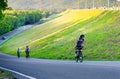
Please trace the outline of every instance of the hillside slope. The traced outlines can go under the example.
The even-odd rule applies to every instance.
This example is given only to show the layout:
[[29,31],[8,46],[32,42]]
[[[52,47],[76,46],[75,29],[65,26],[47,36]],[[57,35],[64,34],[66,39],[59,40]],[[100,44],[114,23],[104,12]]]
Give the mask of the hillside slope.
[[29,45],[31,49],[31,57],[40,58],[59,59],[74,59],[74,49],[76,41],[79,37],[80,34],[85,34],[85,47],[83,52],[85,56],[85,59],[90,60],[118,60],[120,57],[120,48],[119,50],[120,44],[120,30],[119,32],[120,26],[119,24],[120,20],[120,11],[112,11],[94,10],[69,10],[60,14],[61,16],[56,19],[50,21],[41,25],[39,25],[35,27],[17,35],[6,42],[2,45],[1,46],[0,50],[4,53],[15,55],[16,55],[16,51],[17,47],[20,47],[21,48],[22,56],[26,55],[25,54],[24,52],[26,44],[27,45]]

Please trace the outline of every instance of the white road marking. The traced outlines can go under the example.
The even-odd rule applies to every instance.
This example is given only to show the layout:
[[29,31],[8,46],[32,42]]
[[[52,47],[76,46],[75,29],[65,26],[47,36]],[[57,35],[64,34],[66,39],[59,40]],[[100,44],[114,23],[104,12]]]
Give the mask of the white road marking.
[[16,71],[2,67],[0,67],[0,69],[1,69],[14,73],[22,76],[30,79],[36,79],[36,78],[26,75]]

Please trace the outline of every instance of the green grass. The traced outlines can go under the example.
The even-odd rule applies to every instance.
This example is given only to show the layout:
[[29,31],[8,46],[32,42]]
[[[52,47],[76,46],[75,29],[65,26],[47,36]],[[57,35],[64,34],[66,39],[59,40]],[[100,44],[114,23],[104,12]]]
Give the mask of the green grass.
[[5,72],[1,72],[0,70],[0,79],[5,79],[5,78],[9,79],[13,79],[13,75],[11,73]]
[[120,48],[119,50],[120,44],[120,30],[119,32],[120,26],[119,24],[120,20],[120,11],[112,11],[92,10],[79,10],[81,11],[75,10],[70,10],[72,11],[67,11],[61,14],[63,15],[53,20],[47,22],[43,24],[33,28],[25,31],[17,35],[9,40],[3,44],[1,46],[0,50],[4,53],[10,54],[12,55],[16,55],[16,51],[17,47],[20,47],[22,52],[21,53],[22,57],[23,56],[25,55],[24,50],[26,45],[29,45],[31,50],[31,54],[30,52],[31,57],[37,58],[58,59],[74,59],[74,52],[75,44],[80,35],[81,34],[85,34],[85,44],[83,52],[84,55],[86,60],[120,60]]

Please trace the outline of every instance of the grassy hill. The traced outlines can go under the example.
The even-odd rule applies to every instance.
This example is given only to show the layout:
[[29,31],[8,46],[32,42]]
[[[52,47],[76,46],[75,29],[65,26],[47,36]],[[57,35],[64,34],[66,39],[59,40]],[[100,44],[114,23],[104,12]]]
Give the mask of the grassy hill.
[[119,60],[120,58],[120,48],[119,50],[120,44],[120,30],[119,32],[120,26],[119,24],[120,20],[120,11],[113,11],[95,10],[68,10],[56,16],[61,16],[57,18],[45,23],[32,28],[21,33],[10,39],[6,42],[0,46],[0,50],[4,53],[10,54],[12,55],[16,55],[16,51],[18,47],[20,47],[22,56],[24,56],[25,55],[24,50],[25,50],[25,46],[28,45],[30,46],[31,51],[30,53],[31,57],[38,58],[57,59],[74,59],[74,52],[75,44],[80,35],[81,34],[85,34],[85,47],[83,51],[86,60]]
[[[86,7],[87,8],[92,8],[93,6],[93,2],[93,0],[12,0],[8,0],[8,5],[14,9],[57,9],[55,10],[64,9],[69,9],[73,8],[76,9],[81,8],[81,9]],[[106,6],[107,7],[108,0],[95,0],[94,1],[95,1],[95,5],[94,6],[97,7],[105,7]],[[116,0],[110,0],[110,6],[114,6],[112,5],[116,6],[119,5],[117,1],[116,3]]]

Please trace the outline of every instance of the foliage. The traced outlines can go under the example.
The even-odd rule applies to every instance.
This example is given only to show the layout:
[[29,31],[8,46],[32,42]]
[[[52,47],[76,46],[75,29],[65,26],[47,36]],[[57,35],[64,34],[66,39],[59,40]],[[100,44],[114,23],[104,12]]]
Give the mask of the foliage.
[[13,79],[13,75],[11,73],[2,71],[1,69],[0,72],[0,79],[6,79],[4,78]]
[[5,16],[4,18],[0,23],[0,35],[1,35],[5,33],[15,29],[21,26],[29,24],[32,24],[36,22],[40,21],[40,19],[42,19],[44,17],[48,17],[49,13],[48,11],[44,11],[34,10],[29,11],[25,10],[8,10],[10,11],[6,11],[4,12]]
[[3,15],[2,11],[6,9],[8,5],[7,4],[7,0],[0,0],[0,20],[3,16]]

